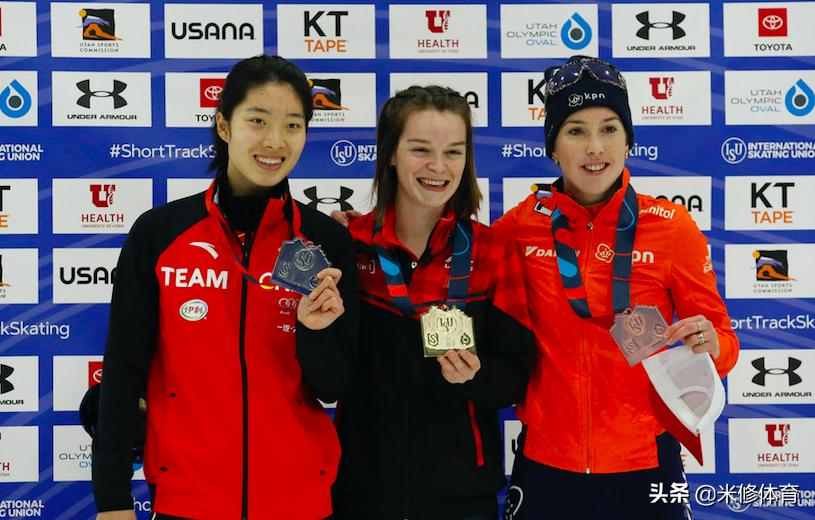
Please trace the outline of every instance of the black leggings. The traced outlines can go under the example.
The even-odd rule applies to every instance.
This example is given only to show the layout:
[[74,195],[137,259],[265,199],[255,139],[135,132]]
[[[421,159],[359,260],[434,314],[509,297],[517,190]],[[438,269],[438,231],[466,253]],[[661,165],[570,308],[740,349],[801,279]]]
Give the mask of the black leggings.
[[[609,474],[587,474],[562,470],[538,463],[522,455],[523,433],[520,439],[505,507],[503,520],[546,520],[550,519],[589,520],[636,519],[691,520],[690,502],[671,502],[672,484],[687,485],[680,455],[680,445],[670,434],[665,433],[657,437],[659,467],[651,469]],[[668,496],[665,502],[658,500],[653,504],[654,486]]]

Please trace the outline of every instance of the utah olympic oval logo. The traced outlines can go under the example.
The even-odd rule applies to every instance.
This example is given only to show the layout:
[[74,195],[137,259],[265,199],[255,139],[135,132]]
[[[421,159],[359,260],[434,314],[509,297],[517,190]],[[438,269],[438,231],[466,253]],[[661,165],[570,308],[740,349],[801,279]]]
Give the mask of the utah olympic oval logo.
[[194,299],[188,301],[181,306],[179,311],[182,318],[188,321],[198,321],[202,319],[207,315],[208,309],[207,303],[199,299]]

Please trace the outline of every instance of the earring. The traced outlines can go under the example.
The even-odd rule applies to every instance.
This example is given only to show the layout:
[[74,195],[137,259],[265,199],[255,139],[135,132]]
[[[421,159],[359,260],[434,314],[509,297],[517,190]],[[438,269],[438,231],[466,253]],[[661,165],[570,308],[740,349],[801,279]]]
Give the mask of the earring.
[[556,165],[559,165],[559,160],[555,158],[553,158],[553,162],[554,161]]
[[627,160],[629,156],[629,152],[626,152],[624,158]]

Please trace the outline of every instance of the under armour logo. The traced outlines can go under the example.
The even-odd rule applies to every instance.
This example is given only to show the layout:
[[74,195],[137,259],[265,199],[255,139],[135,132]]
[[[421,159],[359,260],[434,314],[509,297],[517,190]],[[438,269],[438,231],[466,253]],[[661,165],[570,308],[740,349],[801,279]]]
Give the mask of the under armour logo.
[[4,394],[11,391],[15,388],[13,384],[6,379],[14,372],[14,368],[10,366],[6,365],[0,365],[0,394]]
[[354,190],[350,188],[342,186],[340,188],[340,197],[317,197],[317,189],[315,185],[304,190],[304,195],[311,201],[306,205],[311,208],[315,208],[320,204],[340,204],[340,211],[354,210],[353,206],[347,200],[353,195]]
[[752,382],[761,386],[765,386],[765,380],[767,375],[779,375],[786,374],[788,378],[788,385],[793,386],[802,382],[802,378],[794,371],[801,366],[802,362],[796,358],[788,357],[788,369],[778,368],[765,369],[765,358],[761,357],[752,361],[753,367],[760,372],[752,378]]
[[120,95],[127,87],[127,84],[118,80],[113,80],[113,91],[107,91],[102,90],[90,91],[90,80],[83,80],[76,84],[77,88],[84,94],[77,100],[77,104],[85,108],[90,108],[91,97],[112,97],[114,101],[114,108],[117,109],[127,105],[126,99]]
[[677,11],[673,11],[672,17],[672,22],[650,22],[650,12],[646,11],[636,15],[636,19],[644,26],[636,32],[636,36],[643,39],[648,40],[650,36],[650,29],[672,29],[674,41],[683,37],[687,34],[683,29],[678,26],[687,16]]

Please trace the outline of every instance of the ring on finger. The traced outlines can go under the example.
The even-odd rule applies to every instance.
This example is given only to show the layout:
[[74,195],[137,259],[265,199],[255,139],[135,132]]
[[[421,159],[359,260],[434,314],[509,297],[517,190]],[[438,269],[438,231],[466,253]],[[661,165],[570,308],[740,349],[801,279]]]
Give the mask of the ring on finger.
[[701,345],[705,343],[705,339],[703,334],[702,332],[698,332],[697,334],[698,340],[698,345]]
[[698,322],[697,323],[698,331],[696,332],[701,333],[702,331],[702,322],[700,321]]

